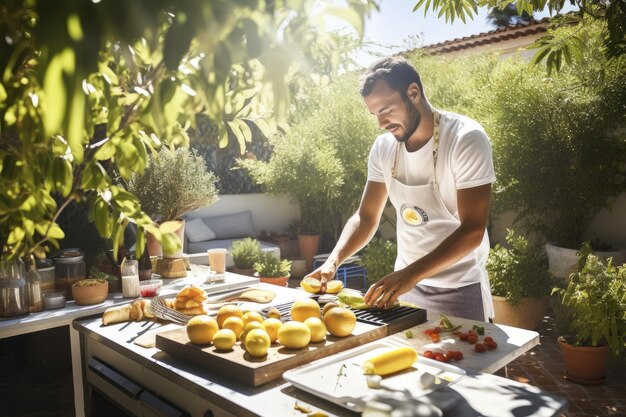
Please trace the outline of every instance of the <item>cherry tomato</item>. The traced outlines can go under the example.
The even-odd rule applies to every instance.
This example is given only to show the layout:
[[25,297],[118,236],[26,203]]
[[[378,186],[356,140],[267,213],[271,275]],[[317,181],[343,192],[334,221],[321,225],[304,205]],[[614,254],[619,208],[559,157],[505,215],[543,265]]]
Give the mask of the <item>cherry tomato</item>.
[[440,353],[436,353],[434,358],[435,360],[443,362],[447,362],[448,360],[448,359],[444,354]]
[[488,342],[493,341],[493,338],[490,336],[485,336],[484,338],[484,342]]
[[451,350],[446,353],[446,357],[451,360],[456,360],[457,356],[457,351],[455,351]]
[[484,344],[488,349],[492,350],[497,348],[497,342],[496,342],[492,340],[488,341],[486,340]]
[[486,349],[484,344],[482,343],[476,343],[474,348],[476,352],[485,352]]
[[424,331],[424,334],[429,335],[429,336],[433,334],[434,332],[435,334],[434,329],[429,328]]
[[463,359],[463,357],[464,357],[462,352],[460,351],[455,351],[455,360],[457,360],[458,361]]
[[477,333],[473,330],[468,330],[468,335],[473,336],[477,336]]
[[439,334],[440,332],[441,334],[442,328],[438,326],[433,329],[435,333]]
[[467,340],[469,335],[467,334],[469,333],[461,332],[458,336],[461,341],[465,341]]
[[436,356],[435,355],[431,350],[427,350],[423,352],[422,356],[426,358],[432,359]]
[[434,333],[430,335],[432,342],[436,343],[440,342],[440,337],[438,333]]
[[475,335],[469,335],[467,339],[467,342],[471,344],[473,344],[477,343],[478,339],[479,338]]

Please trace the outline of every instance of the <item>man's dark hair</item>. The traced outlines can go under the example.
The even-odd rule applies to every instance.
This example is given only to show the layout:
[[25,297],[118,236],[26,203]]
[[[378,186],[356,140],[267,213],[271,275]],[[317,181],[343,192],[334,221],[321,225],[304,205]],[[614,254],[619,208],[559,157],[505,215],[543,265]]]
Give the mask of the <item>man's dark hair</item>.
[[424,94],[420,77],[418,73],[412,65],[404,58],[399,56],[384,58],[374,63],[367,69],[362,78],[361,83],[360,93],[363,97],[367,97],[371,93],[376,82],[383,79],[393,90],[400,92],[403,98],[406,98],[408,86],[415,82],[419,88],[423,98]]

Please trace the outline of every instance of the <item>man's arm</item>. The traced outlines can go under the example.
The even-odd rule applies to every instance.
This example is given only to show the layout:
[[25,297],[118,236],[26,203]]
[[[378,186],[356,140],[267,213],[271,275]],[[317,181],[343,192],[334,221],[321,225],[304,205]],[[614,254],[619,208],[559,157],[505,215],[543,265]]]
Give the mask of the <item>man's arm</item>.
[[457,203],[461,225],[451,234],[434,250],[420,259],[401,270],[391,273],[372,285],[365,296],[365,302],[381,308],[394,303],[400,295],[409,291],[423,279],[434,276],[459,260],[480,245],[487,224],[491,189],[491,184],[457,190]]
[[367,244],[376,231],[388,197],[385,183],[367,181],[358,210],[347,222],[335,247],[323,265],[318,268],[309,275],[320,280],[324,290],[325,283],[335,275],[336,271],[336,267]]

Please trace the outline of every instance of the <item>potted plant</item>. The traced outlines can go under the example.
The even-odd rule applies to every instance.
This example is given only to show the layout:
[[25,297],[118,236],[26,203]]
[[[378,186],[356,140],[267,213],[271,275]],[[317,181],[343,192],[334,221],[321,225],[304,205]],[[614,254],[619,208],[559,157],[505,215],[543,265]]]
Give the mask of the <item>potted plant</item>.
[[564,356],[566,371],[566,378],[574,382],[589,385],[597,385],[603,382],[606,363],[609,352],[617,358],[624,350],[626,343],[626,274],[626,264],[615,267],[611,259],[604,261],[593,254],[589,244],[584,244],[581,253],[580,270],[572,275],[566,289],[555,289],[562,297],[562,308],[558,310],[567,322],[567,334],[558,338],[559,345]]
[[364,249],[362,254],[358,263],[365,268],[366,272],[367,286],[372,285],[380,279],[394,270],[394,266],[397,255],[397,244],[390,240],[386,240],[379,238],[373,238]]
[[147,166],[143,172],[137,172],[132,175],[127,185],[129,191],[139,199],[142,210],[158,223],[163,237],[163,249],[161,249],[159,242],[148,233],[148,250],[151,256],[163,255],[167,258],[179,258],[182,254],[182,244],[184,233],[184,220],[180,217],[187,212],[214,203],[217,199],[217,190],[215,186],[217,179],[212,172],[207,171],[204,159],[194,150],[184,147],[180,147],[174,150],[164,147],[158,153],[150,155]]
[[495,312],[494,322],[498,323],[531,330],[537,327],[548,310],[549,304],[549,296],[554,285],[554,278],[549,270],[546,253],[540,248],[529,245],[528,241],[524,236],[518,235],[511,229],[507,229],[506,241],[509,247],[505,247],[498,244],[490,251],[487,261],[487,269],[492,292]]
[[254,276],[260,278],[261,282],[265,282],[276,285],[283,286],[287,286],[288,280],[290,276],[291,262],[285,259],[282,260],[269,252],[261,252],[258,260],[254,265],[255,272]]
[[108,282],[108,293],[111,294],[117,293],[119,291],[118,286],[118,276],[104,272],[95,265],[93,265],[89,271],[88,278],[95,279],[102,279]]
[[254,264],[258,261],[261,254],[261,247],[259,241],[252,238],[248,237],[243,239],[234,241],[230,249],[230,253],[233,259],[234,266],[233,268],[233,272],[238,274],[250,276],[254,275]]
[[[526,62],[510,60],[499,66],[490,78],[490,89],[482,94],[488,101],[483,122],[492,139],[494,160],[498,181],[494,189],[494,207],[497,212],[512,212],[515,216],[514,223],[548,241],[547,248],[551,270],[557,278],[566,279],[575,271],[578,260],[575,255],[598,212],[611,206],[612,201],[624,191],[623,162],[626,158],[626,146],[619,129],[624,124],[623,105],[626,99],[626,85],[623,81],[623,66],[608,65],[599,47],[601,35],[587,32],[584,61],[567,68],[546,78],[543,68],[528,68]],[[556,263],[556,258],[566,258],[563,267]]]

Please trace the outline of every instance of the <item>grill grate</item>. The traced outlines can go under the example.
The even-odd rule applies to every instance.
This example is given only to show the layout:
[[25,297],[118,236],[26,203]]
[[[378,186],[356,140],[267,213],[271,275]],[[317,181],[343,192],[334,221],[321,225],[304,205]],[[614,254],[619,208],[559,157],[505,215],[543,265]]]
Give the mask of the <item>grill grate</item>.
[[[424,310],[406,306],[398,306],[388,309],[351,309],[355,314],[358,321],[369,324],[379,326],[391,324],[392,322],[417,315],[424,316],[424,319],[417,319],[421,322],[425,322],[425,312]],[[276,308],[280,311],[281,315],[284,320],[291,320],[290,310],[293,302],[286,303],[263,309],[263,313],[267,313],[272,308]]]

